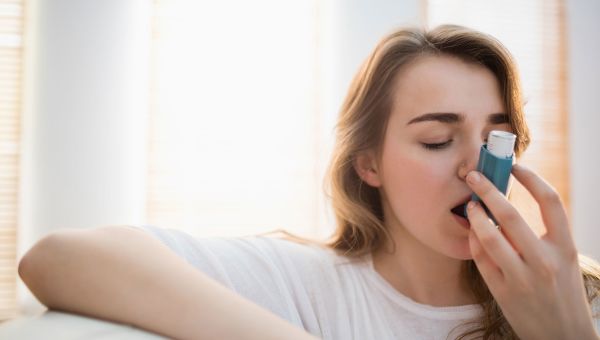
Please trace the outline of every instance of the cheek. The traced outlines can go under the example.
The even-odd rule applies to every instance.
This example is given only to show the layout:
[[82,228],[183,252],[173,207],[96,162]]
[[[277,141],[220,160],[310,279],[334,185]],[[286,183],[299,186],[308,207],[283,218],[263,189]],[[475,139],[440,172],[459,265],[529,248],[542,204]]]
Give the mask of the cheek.
[[[444,159],[443,155],[436,155],[429,151],[417,152],[403,152],[390,150],[384,154],[383,165],[384,176],[382,184],[392,208],[401,215],[407,216],[416,213],[423,215],[424,211],[432,211],[438,203],[439,199],[444,197],[444,192],[450,171],[449,161]],[[425,217],[431,214],[424,214]]]

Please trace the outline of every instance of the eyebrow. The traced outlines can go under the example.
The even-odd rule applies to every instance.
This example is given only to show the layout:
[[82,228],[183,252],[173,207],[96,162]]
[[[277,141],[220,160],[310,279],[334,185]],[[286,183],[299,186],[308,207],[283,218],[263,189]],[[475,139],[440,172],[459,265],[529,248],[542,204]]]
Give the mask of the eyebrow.
[[[429,121],[437,121],[443,123],[449,124],[453,124],[462,123],[464,120],[464,115],[455,113],[427,113],[414,118],[407,123],[408,125],[420,122]],[[509,119],[508,114],[504,113],[493,113],[488,116],[488,124],[500,124],[509,123]]]

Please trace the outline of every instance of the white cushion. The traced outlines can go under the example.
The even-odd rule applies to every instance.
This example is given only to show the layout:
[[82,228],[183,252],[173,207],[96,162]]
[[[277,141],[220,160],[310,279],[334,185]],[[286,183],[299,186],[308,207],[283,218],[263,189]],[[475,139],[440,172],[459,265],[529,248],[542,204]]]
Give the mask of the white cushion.
[[165,337],[127,325],[101,320],[80,315],[54,311],[47,311],[35,316],[17,318],[0,324],[0,339],[18,339],[22,340],[35,339],[112,339],[166,339]]

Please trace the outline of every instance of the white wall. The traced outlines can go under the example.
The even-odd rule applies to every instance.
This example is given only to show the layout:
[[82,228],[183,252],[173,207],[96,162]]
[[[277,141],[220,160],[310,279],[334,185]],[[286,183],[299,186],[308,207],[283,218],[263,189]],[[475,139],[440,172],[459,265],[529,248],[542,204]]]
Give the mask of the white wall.
[[149,82],[150,1],[140,0],[28,0],[25,52],[26,88],[24,102],[21,193],[20,204],[19,256],[43,235],[54,229],[65,227],[87,227],[110,224],[141,223],[143,216],[146,147],[145,126],[147,122]]
[[332,0],[333,10],[332,22],[334,26],[333,31],[336,39],[332,42],[335,64],[333,65],[334,76],[336,80],[336,92],[335,97],[340,104],[353,77],[359,67],[381,38],[400,26],[407,25],[419,25],[421,10],[421,0],[404,0],[400,1],[382,0],[371,1],[357,0]]
[[572,219],[575,238],[579,252],[592,257],[600,261],[600,223],[596,213],[599,209],[598,205],[600,190],[600,141],[598,137],[598,130],[600,126],[600,107],[598,103],[600,84],[600,40],[598,36],[600,29],[600,1],[584,1],[568,0],[567,6],[568,56],[569,84],[568,91],[570,120],[569,121],[570,136]]

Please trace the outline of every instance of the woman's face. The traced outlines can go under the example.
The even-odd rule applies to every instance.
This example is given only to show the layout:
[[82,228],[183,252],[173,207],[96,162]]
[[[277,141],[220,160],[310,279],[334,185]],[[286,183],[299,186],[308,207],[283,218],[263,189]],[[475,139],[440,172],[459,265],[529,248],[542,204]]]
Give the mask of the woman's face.
[[426,56],[413,61],[401,69],[395,78],[392,109],[385,135],[380,162],[377,166],[377,174],[387,227],[394,233],[394,228],[401,228],[419,242],[433,250],[452,258],[471,259],[468,241],[468,228],[458,222],[451,209],[470,198],[472,192],[465,182],[467,172],[476,169],[480,148],[491,130],[511,131],[498,83],[493,73],[481,65],[465,62],[457,58],[448,56]]

